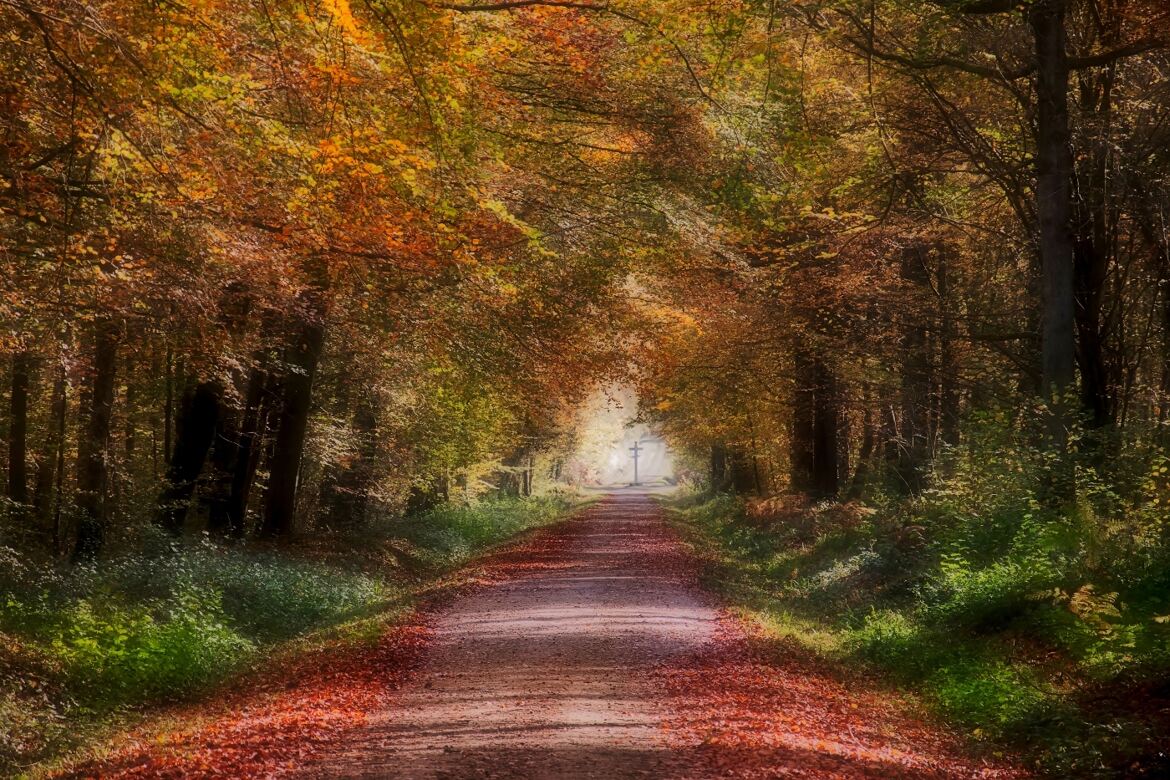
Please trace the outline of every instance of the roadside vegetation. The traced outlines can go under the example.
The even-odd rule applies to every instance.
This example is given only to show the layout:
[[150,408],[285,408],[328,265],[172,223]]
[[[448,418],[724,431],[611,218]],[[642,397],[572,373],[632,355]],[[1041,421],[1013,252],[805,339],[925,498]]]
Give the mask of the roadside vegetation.
[[795,642],[833,658],[864,662],[885,678],[918,694],[936,714],[995,749],[1021,753],[1030,764],[1053,777],[1164,776],[1170,765],[1165,735],[1170,717],[1170,611],[1165,595],[1170,587],[1170,547],[1160,518],[1168,470],[1161,455],[1130,451],[1111,464],[1108,482],[1084,463],[1077,466],[1080,500],[1064,510],[1044,508],[1043,455],[991,420],[973,430],[969,447],[941,459],[934,487],[908,500],[872,484],[868,501],[814,501],[789,494],[765,499],[696,492],[674,502],[676,511],[699,553],[707,557],[711,582],[778,641]]
[[561,518],[574,503],[568,493],[544,497],[494,499],[467,506],[445,504],[414,516],[371,523],[362,531],[322,540],[293,554],[257,546],[226,547],[205,542],[184,542],[150,533],[128,550],[113,554],[98,567],[44,568],[22,559],[10,548],[0,546],[0,699],[0,775],[17,774],[103,731],[106,725],[129,722],[152,705],[195,698],[245,674],[276,653],[293,651],[351,626],[350,641],[368,639],[410,607],[417,593],[494,545]]

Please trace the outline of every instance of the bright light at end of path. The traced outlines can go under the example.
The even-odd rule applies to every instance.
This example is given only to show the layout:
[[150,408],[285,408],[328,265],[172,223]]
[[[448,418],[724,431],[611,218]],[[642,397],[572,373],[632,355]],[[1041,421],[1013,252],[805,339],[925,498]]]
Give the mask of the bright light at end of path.
[[577,444],[576,450],[566,464],[565,475],[570,482],[586,485],[622,485],[634,481],[634,471],[631,449],[636,443],[639,447],[638,478],[644,484],[674,480],[673,458],[665,442],[645,423],[635,422],[638,412],[637,396],[630,387],[614,385],[599,391],[580,409],[574,431]]

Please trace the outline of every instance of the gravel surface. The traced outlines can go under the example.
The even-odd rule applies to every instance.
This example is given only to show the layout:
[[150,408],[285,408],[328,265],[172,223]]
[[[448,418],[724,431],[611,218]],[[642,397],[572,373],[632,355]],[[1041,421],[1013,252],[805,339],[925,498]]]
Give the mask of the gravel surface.
[[373,716],[328,760],[309,769],[307,776],[409,778],[622,778],[684,776],[694,769],[694,757],[669,747],[662,725],[667,717],[665,698],[653,670],[663,662],[697,653],[712,641],[718,621],[717,609],[692,585],[679,545],[664,527],[658,507],[644,494],[610,496],[529,547],[515,575],[460,600],[436,618],[430,656],[414,682],[402,689],[387,709]]

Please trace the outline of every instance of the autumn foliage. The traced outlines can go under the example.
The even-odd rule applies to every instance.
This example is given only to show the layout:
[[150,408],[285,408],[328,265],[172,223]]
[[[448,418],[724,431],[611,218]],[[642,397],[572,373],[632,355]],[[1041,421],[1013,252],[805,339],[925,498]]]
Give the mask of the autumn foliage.
[[[307,550],[354,551],[352,539],[407,519],[492,497],[524,498],[565,481],[561,467],[579,440],[576,411],[598,386],[620,380],[638,388],[641,422],[662,433],[678,456],[679,477],[715,499],[723,542],[786,557],[848,552],[846,567],[882,558],[881,598],[832,605],[872,657],[937,635],[973,636],[981,651],[975,682],[999,693],[1051,650],[1066,666],[1044,672],[1045,700],[1077,699],[1070,712],[1093,712],[1101,688],[1134,691],[1167,672],[1167,427],[1170,408],[1170,15],[1153,0],[810,0],[430,2],[426,0],[4,0],[0,1],[0,376],[4,390],[0,576],[15,596],[0,607],[1,657],[39,681],[61,676],[27,640],[44,593],[64,594],[60,613],[119,644],[124,624],[171,642],[180,622],[158,605],[183,597],[200,635],[238,629],[223,611],[221,583],[170,581],[165,596],[148,589],[87,618],[94,582],[134,556],[275,555],[274,572]],[[1162,726],[1142,712],[1132,755],[1145,756]],[[935,657],[906,682],[922,686],[953,668]],[[520,526],[492,515],[483,539]],[[20,712],[27,690],[0,701],[0,711]],[[770,583],[785,566],[759,564]],[[996,664],[1021,643],[1020,661]]]

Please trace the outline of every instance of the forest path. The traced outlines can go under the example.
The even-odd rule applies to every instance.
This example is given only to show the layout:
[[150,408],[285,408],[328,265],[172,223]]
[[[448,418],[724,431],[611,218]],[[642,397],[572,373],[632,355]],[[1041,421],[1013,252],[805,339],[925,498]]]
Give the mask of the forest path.
[[795,644],[768,639],[717,606],[699,585],[699,563],[665,521],[661,508],[645,494],[619,491],[560,523],[506,548],[463,572],[469,587],[388,631],[374,645],[307,656],[290,669],[277,665],[263,682],[198,705],[180,718],[189,725],[169,733],[142,731],[102,758],[67,772],[63,776],[117,778],[404,778],[408,780],[688,778],[1013,778],[1025,775],[1000,764],[970,758],[961,739],[914,716],[913,707],[869,678],[815,658]]
[[543,537],[542,544],[527,548],[516,577],[472,594],[436,617],[431,651],[416,680],[398,693],[392,706],[374,716],[326,762],[308,769],[308,776],[411,778],[595,778],[680,777],[690,772],[689,758],[670,748],[662,726],[667,718],[664,699],[652,672],[658,664],[695,654],[714,641],[719,618],[716,608],[686,581],[681,545],[667,533],[656,505],[644,494],[613,494]]

